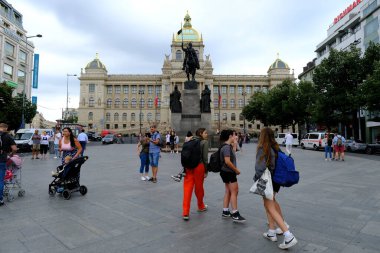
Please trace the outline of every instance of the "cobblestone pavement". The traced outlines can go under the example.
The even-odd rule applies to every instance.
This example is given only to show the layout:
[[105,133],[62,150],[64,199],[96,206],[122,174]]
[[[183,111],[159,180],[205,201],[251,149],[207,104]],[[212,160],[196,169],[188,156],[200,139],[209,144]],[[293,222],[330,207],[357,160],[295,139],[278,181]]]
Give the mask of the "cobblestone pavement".
[[[65,200],[58,195],[51,197],[48,193],[48,185],[51,181],[50,173],[58,164],[57,159],[41,160],[32,160],[26,155],[23,170],[23,185],[26,191],[25,197],[15,199],[0,208],[0,253],[47,252],[221,252],[281,252],[277,245],[263,238],[262,234],[267,228],[262,201],[258,196],[247,193],[252,183],[256,145],[252,144],[245,145],[242,152],[238,154],[238,166],[243,173],[238,177],[240,187],[239,200],[240,213],[248,220],[245,224],[237,224],[221,218],[222,201],[224,192],[224,186],[218,174],[210,174],[205,182],[205,201],[209,208],[206,213],[197,213],[195,197],[193,197],[190,219],[187,223],[181,219],[182,194],[182,184],[171,181],[170,174],[176,174],[180,169],[180,155],[165,153],[160,160],[157,184],[141,181],[138,173],[139,161],[135,145],[89,145],[87,154],[90,158],[83,166],[80,182],[88,187],[88,195],[82,196],[75,192],[70,200]],[[380,173],[380,163],[378,156],[348,155],[345,162],[324,162],[323,153],[309,150],[293,149],[297,168],[300,172],[301,180],[299,184],[290,188],[281,188],[278,199],[282,206],[285,218],[299,242],[290,252],[380,252],[380,193],[379,189]]]

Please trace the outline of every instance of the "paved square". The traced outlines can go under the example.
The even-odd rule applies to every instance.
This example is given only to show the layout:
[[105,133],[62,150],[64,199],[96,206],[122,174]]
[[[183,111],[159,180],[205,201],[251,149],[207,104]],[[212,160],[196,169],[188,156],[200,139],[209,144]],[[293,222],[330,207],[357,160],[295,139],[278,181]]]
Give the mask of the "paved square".
[[[51,181],[50,173],[58,164],[57,159],[41,160],[32,160],[26,155],[23,170],[23,185],[26,191],[25,197],[15,199],[0,208],[0,253],[49,252],[248,252],[281,252],[276,243],[271,242],[262,237],[262,233],[267,229],[265,215],[262,201],[258,196],[247,193],[251,185],[254,171],[255,144],[243,145],[243,151],[238,154],[238,167],[243,173],[238,177],[240,189],[238,203],[240,212],[248,221],[244,224],[237,224],[221,218],[222,201],[224,193],[224,186],[218,174],[211,173],[205,181],[205,202],[209,207],[209,211],[198,214],[194,195],[189,222],[181,220],[182,194],[182,184],[174,182],[169,176],[180,171],[180,154],[163,153],[159,163],[158,184],[141,181],[138,173],[139,163],[135,145],[101,145],[92,143],[88,146],[87,155],[91,158],[82,166],[81,183],[88,187],[88,195],[82,196],[75,192],[70,200],[65,200],[58,195],[51,198],[48,194],[48,185]],[[290,188],[281,188],[278,199],[281,204],[286,219],[299,242],[290,252],[379,252],[380,202],[380,193],[378,189],[380,180],[380,156],[348,155],[345,162],[324,162],[324,153],[309,150],[293,149],[297,168],[300,172],[301,179],[299,184]]]

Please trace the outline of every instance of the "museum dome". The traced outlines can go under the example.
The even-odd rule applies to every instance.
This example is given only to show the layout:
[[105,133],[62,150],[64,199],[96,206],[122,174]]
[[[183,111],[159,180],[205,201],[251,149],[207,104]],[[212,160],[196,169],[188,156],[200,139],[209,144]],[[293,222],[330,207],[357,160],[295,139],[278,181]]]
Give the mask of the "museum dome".
[[194,42],[198,42],[202,40],[201,37],[198,32],[193,28],[192,27],[191,22],[191,18],[189,14],[187,13],[185,16],[184,20],[185,22],[182,28],[182,33],[180,34],[176,33],[175,38],[174,40],[177,42],[182,42],[182,37],[183,39],[183,41],[190,42],[190,41]]
[[274,63],[270,65],[269,70],[276,69],[290,69],[288,65],[288,64],[281,60],[282,59],[277,58],[275,62]]
[[106,71],[107,71],[105,65],[99,60],[98,55],[99,54],[96,54],[96,58],[93,61],[89,62],[85,68],[86,69],[102,69]]

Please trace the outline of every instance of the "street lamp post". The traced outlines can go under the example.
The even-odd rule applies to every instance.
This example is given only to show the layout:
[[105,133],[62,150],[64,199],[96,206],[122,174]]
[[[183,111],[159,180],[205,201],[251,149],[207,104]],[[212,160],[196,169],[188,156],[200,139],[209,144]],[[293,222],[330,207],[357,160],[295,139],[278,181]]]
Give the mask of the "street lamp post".
[[138,93],[140,96],[140,110],[139,117],[139,121],[140,137],[142,133],[142,95],[144,94],[144,90],[140,89]]
[[[21,124],[21,128],[25,128],[25,95],[26,79],[24,81],[23,89],[22,110],[22,115]],[[33,38],[36,37],[40,38],[43,36],[40,34],[36,34],[38,35],[30,36],[26,36],[25,42],[26,46],[26,53],[28,56],[28,42],[27,42],[29,38]],[[26,56],[26,63],[28,67],[27,60],[28,60]],[[28,71],[26,68],[26,75]]]
[[67,93],[66,104],[66,108],[65,119],[67,119],[68,111],[68,100],[69,96],[68,93],[69,95],[68,91],[69,77],[72,76],[78,76],[75,74],[67,74]]
[[[245,117],[243,114],[244,119],[243,120],[243,131],[245,135],[246,133],[246,124]],[[247,94],[248,93],[244,91],[242,92],[243,100],[243,109],[245,105],[245,98]]]

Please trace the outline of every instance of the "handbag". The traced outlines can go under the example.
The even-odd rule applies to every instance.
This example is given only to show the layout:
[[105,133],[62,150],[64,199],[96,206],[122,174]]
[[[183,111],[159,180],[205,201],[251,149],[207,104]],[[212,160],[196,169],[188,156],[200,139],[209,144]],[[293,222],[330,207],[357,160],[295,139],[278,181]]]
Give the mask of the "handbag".
[[264,172],[260,178],[255,182],[253,184],[251,188],[250,187],[250,192],[261,196],[265,197],[266,199],[273,200],[273,188],[271,176],[270,172],[268,168],[266,168]]

